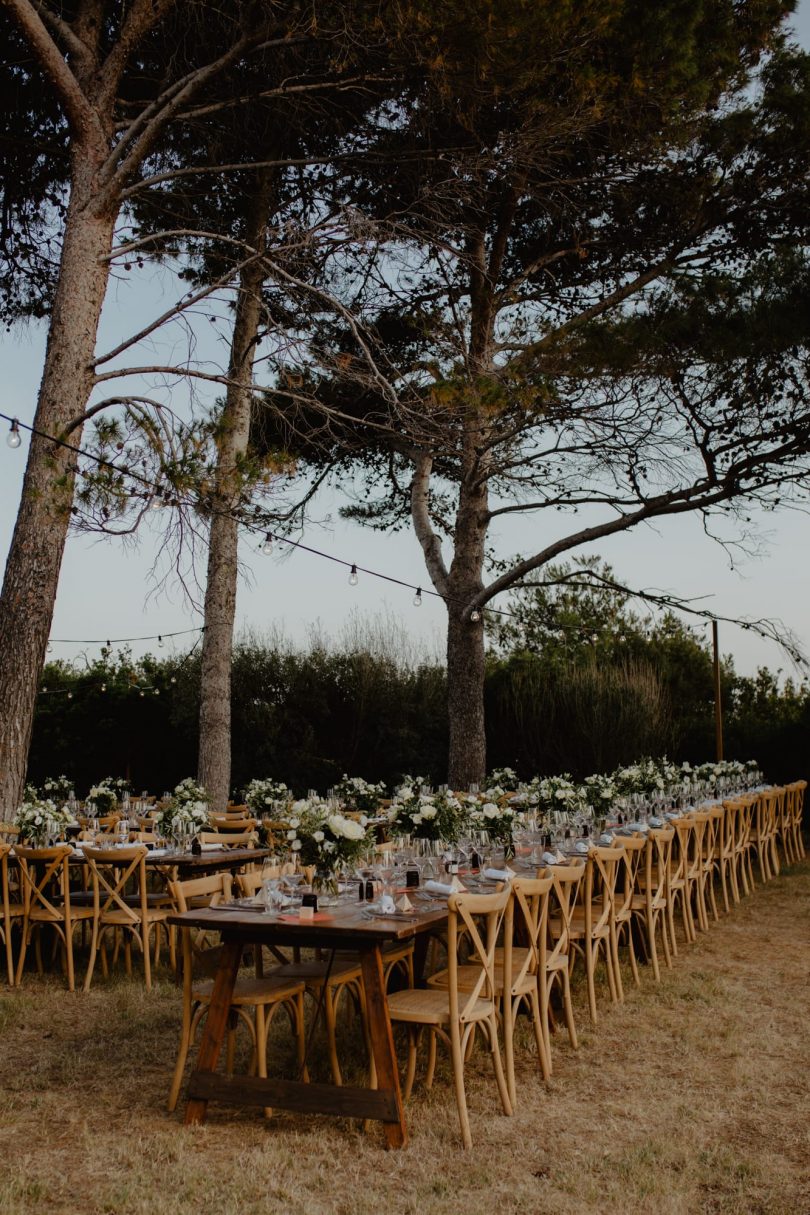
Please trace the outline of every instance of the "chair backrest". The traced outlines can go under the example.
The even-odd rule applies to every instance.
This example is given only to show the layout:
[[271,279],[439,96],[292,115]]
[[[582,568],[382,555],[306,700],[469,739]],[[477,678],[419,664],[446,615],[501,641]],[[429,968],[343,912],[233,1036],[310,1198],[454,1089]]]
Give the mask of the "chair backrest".
[[708,811],[695,811],[688,817],[692,828],[688,844],[688,875],[691,879],[695,879],[703,869],[704,839],[709,819]]
[[645,900],[648,908],[668,898],[673,844],[676,832],[672,826],[668,828],[650,829],[646,843],[646,849],[643,863],[645,875]]
[[202,844],[213,844],[225,848],[250,848],[255,847],[257,839],[254,831],[235,833],[212,831],[201,831],[198,837]]
[[633,898],[638,886],[638,874],[647,851],[647,841],[640,833],[632,836],[615,836],[615,844],[621,846],[623,853],[616,884],[615,913],[618,918],[625,918],[632,909]]
[[[84,854],[87,862],[96,878],[98,895],[98,909],[101,921],[112,912],[123,915],[124,920],[130,924],[145,923],[147,916],[148,903],[145,861],[148,851],[143,844],[120,848],[85,847]],[[126,897],[132,894],[132,884],[137,886],[138,903],[136,907]]]
[[[548,876],[541,878],[514,878],[510,887],[512,896],[504,919],[504,988],[515,994],[529,975],[536,975],[546,968],[549,902],[553,879]],[[525,949],[520,966],[515,970],[513,962],[514,927],[516,923],[523,926],[519,944]]]
[[168,881],[169,889],[179,912],[187,912],[191,900],[198,902],[203,899],[212,907],[231,898],[232,878],[231,873],[218,873],[196,878]]
[[559,933],[550,944],[550,951],[547,956],[547,967],[551,968],[567,957],[570,943],[570,929],[579,890],[585,874],[585,864],[579,864],[550,866],[546,869],[538,871],[538,877],[550,876],[552,880],[552,892],[559,915]]
[[689,865],[689,853],[692,834],[692,824],[690,815],[685,815],[674,821],[674,837],[671,858],[670,876],[672,880],[682,881],[687,877]]
[[10,910],[10,903],[8,873],[8,856],[12,847],[0,840],[0,912],[2,916],[2,928],[4,936],[9,930]]
[[[448,950],[448,989],[451,1020],[465,1022],[479,999],[494,999],[494,957],[499,933],[511,895],[509,888],[505,889],[495,894],[475,895],[466,892],[449,895],[448,902],[447,946]],[[461,934],[472,945],[474,953],[470,960],[480,965],[481,969],[470,990],[460,993],[458,987],[458,943]]]
[[708,870],[712,868],[718,855],[722,830],[725,816],[725,812],[723,806],[713,806],[707,812],[707,819],[703,839],[702,855],[704,868]]
[[222,816],[209,816],[209,825],[212,831],[220,833],[249,832],[255,830],[258,821],[252,817],[239,817],[230,815]]
[[78,821],[83,828],[88,828],[92,821],[96,821],[100,829],[104,831],[111,831],[122,818],[120,813],[116,812],[112,812],[106,815],[99,816],[94,820],[93,816],[83,815],[78,816]]
[[619,873],[619,866],[623,863],[624,849],[620,846],[614,847],[594,847],[589,850],[587,857],[583,902],[586,935],[592,936],[601,932],[609,925],[615,909],[616,886]]
[[[17,844],[14,849],[19,864],[25,917],[43,918],[57,921],[70,920],[70,891],[68,873],[68,863],[73,851],[69,845],[61,844],[49,847],[33,847]],[[53,902],[52,885],[57,886],[60,902]]]
[[14,840],[19,836],[20,828],[15,824],[8,822],[0,821],[0,840],[9,839]]

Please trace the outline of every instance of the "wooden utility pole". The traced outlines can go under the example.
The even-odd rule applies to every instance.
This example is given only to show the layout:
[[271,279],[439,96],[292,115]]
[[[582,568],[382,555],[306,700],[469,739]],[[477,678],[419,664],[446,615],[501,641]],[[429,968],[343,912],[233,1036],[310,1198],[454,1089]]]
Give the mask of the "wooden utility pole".
[[715,619],[712,623],[714,681],[715,716],[716,742],[716,760],[721,761],[724,756],[721,681],[719,643],[718,634],[718,623]]

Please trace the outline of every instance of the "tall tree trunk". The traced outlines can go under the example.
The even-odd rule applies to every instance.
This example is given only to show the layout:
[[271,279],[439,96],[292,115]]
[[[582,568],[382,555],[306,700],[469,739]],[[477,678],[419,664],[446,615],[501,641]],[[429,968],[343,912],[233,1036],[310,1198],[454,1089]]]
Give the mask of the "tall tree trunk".
[[[252,397],[252,373],[261,314],[261,293],[265,274],[261,262],[256,260],[242,269],[237,298],[229,370],[229,384],[218,437],[218,457],[214,509],[211,520],[204,614],[205,624],[201,661],[201,691],[199,725],[198,777],[211,796],[210,807],[215,812],[224,812],[229,796],[231,773],[231,676],[238,569],[238,524],[227,514],[237,502],[241,485],[240,462],[248,450]],[[258,251],[264,250],[272,189],[272,176],[260,171],[246,234],[247,244]]]
[[469,603],[482,588],[488,503],[486,482],[474,474],[461,483],[454,538],[454,557],[447,577],[446,602],[448,613],[447,657],[449,746],[448,781],[452,788],[465,789],[472,783],[482,784],[486,773],[486,747],[484,701],[485,656],[483,619],[470,619]]
[[[19,511],[7,559],[0,605],[0,817],[9,818],[16,810],[23,789],[39,679],[45,657],[63,553],[69,527],[74,488],[73,453],[32,436]],[[93,384],[93,360],[98,326],[109,274],[105,256],[110,250],[116,214],[96,212],[95,168],[105,151],[76,147],[73,154],[73,180],[43,374],[34,423],[39,430],[57,435],[84,413]],[[71,443],[80,442],[81,428],[71,432]]]
[[486,747],[484,701],[485,658],[483,621],[472,621],[459,610],[455,604],[448,603],[447,663],[447,697],[449,729],[448,781],[452,789],[464,790],[472,783],[482,784],[486,773]]

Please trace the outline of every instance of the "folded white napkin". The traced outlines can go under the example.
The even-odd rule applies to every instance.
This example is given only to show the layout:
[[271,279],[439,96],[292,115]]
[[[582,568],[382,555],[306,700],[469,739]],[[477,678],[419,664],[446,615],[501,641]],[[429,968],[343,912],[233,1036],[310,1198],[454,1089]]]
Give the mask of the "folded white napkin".
[[507,866],[502,869],[488,868],[483,871],[483,877],[490,880],[508,882],[515,876],[515,872]]
[[425,890],[431,893],[447,896],[453,893],[465,892],[465,888],[456,876],[454,876],[451,882],[448,883],[430,880],[425,883]]
[[659,828],[663,826],[663,819],[657,816],[652,816],[649,820],[649,826],[655,828]]
[[589,851],[591,846],[589,842],[579,839],[575,845],[575,851],[580,854],[587,854]]
[[389,894],[384,894],[380,895],[379,904],[379,909],[382,914],[392,914],[396,909],[393,897]]
[[613,837],[612,833],[605,832],[600,835],[598,843],[602,846],[610,846],[613,842]]
[[557,856],[547,851],[544,851],[541,858],[543,864],[547,866],[558,864]]
[[217,851],[222,849],[222,845],[215,843],[201,843],[201,849],[203,852],[208,851]]
[[403,894],[396,902],[396,908],[399,912],[406,913],[413,910],[413,905],[407,894]]

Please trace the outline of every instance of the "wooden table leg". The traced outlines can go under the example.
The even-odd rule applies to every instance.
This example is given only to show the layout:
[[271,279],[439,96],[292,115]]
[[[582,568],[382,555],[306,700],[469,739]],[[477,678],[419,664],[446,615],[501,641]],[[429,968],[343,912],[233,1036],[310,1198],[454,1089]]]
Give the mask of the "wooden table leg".
[[367,1008],[368,1024],[379,1089],[392,1091],[395,1099],[398,1121],[383,1122],[388,1148],[402,1148],[407,1146],[407,1130],[405,1122],[393,1036],[386,998],[381,950],[377,945],[361,951],[361,963]]
[[[208,1011],[196,1066],[196,1072],[213,1072],[216,1067],[225,1033],[232,996],[241,960],[243,944],[241,940],[229,939],[224,942]],[[208,1101],[198,1098],[187,1101],[184,1121],[186,1125],[201,1124],[205,1120]]]

